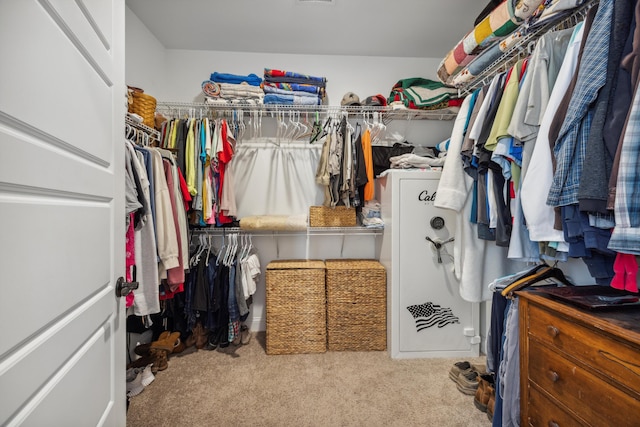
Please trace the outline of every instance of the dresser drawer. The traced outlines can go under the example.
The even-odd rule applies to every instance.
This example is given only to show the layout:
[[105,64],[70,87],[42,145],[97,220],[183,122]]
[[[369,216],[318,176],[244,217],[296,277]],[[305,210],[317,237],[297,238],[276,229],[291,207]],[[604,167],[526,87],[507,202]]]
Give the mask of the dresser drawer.
[[532,427],[564,427],[587,426],[588,424],[578,420],[559,407],[556,403],[549,399],[541,392],[537,390],[535,386],[530,386],[529,391],[529,407],[530,409],[527,421],[528,425]]
[[[623,427],[622,426],[637,426],[639,422],[640,406],[640,401],[599,378],[590,372],[566,359],[559,353],[544,345],[531,341],[529,345],[529,379],[532,383],[531,387],[536,385],[558,401],[563,403],[566,408],[594,425]],[[530,408],[530,413],[535,413],[534,408]]]
[[640,398],[640,348],[630,346],[606,336],[595,329],[588,328],[578,323],[574,323],[563,317],[555,315],[537,305],[531,304],[528,327],[528,332],[530,336],[547,344],[552,348],[559,350],[585,363],[604,376],[612,378],[621,384],[636,392],[636,397]]

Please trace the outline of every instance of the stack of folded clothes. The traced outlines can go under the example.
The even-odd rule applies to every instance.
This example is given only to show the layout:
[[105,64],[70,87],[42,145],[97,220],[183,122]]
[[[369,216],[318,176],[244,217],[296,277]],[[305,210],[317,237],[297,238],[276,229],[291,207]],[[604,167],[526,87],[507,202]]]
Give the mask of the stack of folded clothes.
[[384,223],[381,217],[381,205],[377,200],[373,199],[366,202],[361,211],[361,222],[364,227],[371,228],[384,228]]
[[264,73],[264,82],[262,85],[264,93],[264,104],[303,105],[321,105],[326,93],[326,78],[307,75],[294,72],[265,68]]
[[264,93],[261,87],[262,79],[255,74],[241,75],[215,72],[211,74],[210,79],[202,82],[202,89],[205,96],[205,102],[213,104],[235,104],[239,103],[254,104],[263,104]]
[[457,111],[463,100],[459,98],[457,89],[445,86],[443,83],[423,78],[406,78],[398,81],[392,88],[388,101],[389,105],[395,108],[422,109],[430,110],[445,109]]

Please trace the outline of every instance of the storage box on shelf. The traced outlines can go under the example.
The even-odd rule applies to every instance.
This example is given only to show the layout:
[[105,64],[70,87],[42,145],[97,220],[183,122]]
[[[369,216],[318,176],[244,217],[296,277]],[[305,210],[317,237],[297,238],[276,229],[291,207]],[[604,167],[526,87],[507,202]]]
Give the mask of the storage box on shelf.
[[311,206],[309,214],[309,223],[310,227],[352,227],[357,225],[355,208],[348,208],[344,206],[329,207],[323,206]]
[[306,353],[320,353],[326,351],[326,309],[325,280],[325,262],[318,260],[280,260],[269,263],[266,268],[266,353],[270,355]]
[[338,259],[326,261],[327,317],[327,336],[328,350],[333,351],[345,350],[350,351],[386,350],[386,269],[376,260]]

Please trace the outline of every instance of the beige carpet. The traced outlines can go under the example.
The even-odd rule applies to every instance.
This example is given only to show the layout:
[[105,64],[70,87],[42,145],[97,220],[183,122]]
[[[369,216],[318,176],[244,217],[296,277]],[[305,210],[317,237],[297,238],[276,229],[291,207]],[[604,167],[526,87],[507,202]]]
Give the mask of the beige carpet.
[[[447,374],[456,359],[431,359],[391,360],[386,352],[329,352],[321,354],[283,355],[266,355],[264,348],[264,333],[255,334],[248,345],[212,351],[190,349],[180,355],[171,356],[168,369],[158,373],[154,382],[131,400],[127,416],[127,426],[385,426],[491,426],[487,416],[473,405],[473,396],[461,394]],[[483,364],[484,358],[471,359],[472,363]]]

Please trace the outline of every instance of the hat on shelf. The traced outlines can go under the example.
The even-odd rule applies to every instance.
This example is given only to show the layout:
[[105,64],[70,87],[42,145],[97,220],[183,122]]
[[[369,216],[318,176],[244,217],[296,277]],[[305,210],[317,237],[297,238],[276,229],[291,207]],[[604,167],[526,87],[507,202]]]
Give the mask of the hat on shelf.
[[341,106],[361,106],[360,99],[355,93],[351,92],[347,92],[343,97],[341,101]]
[[386,106],[387,104],[386,98],[383,95],[379,94],[375,94],[377,95],[370,96],[365,99],[364,104],[364,105],[371,106]]

